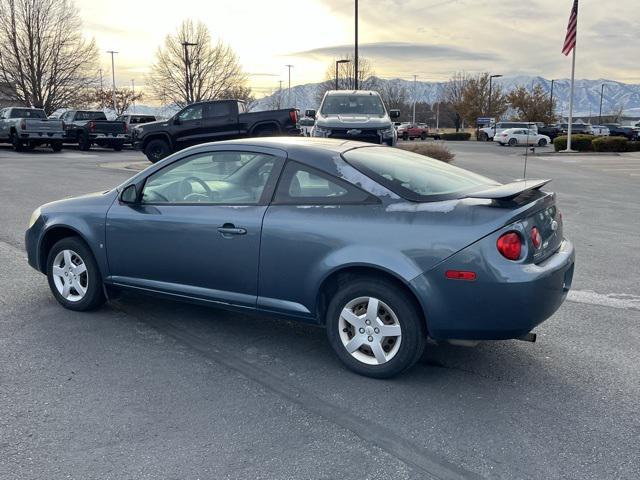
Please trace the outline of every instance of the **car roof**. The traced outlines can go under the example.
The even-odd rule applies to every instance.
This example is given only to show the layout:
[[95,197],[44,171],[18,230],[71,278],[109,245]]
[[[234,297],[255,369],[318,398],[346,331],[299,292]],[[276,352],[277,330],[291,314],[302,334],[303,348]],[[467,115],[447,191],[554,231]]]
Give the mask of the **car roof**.
[[361,96],[374,96],[372,95],[379,96],[378,92],[369,90],[331,90],[326,92],[326,95],[331,96],[338,95]]

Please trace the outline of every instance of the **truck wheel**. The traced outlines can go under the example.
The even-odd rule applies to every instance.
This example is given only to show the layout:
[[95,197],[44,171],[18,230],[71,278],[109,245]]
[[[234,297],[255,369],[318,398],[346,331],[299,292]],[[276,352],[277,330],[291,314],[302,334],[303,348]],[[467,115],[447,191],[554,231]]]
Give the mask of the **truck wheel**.
[[144,149],[144,153],[150,162],[155,163],[161,160],[170,154],[170,148],[168,144],[165,140],[159,139],[153,139],[148,143]]
[[402,137],[405,141],[409,139],[409,137],[407,133],[404,133]]
[[22,141],[19,138],[16,133],[12,133],[11,136],[11,143],[13,147],[16,152],[20,152],[24,150],[24,145]]
[[62,150],[63,146],[62,142],[56,141],[57,142],[52,142],[50,146],[54,153],[55,152],[59,152]]
[[118,152],[123,150],[123,143],[117,143],[112,145],[113,150]]
[[271,129],[264,129],[258,131],[254,133],[254,136],[259,137],[271,137],[278,136],[279,132],[275,130]]
[[78,141],[79,149],[82,151],[86,151],[90,150],[91,145],[91,141],[89,140],[88,136],[82,133],[78,133]]
[[420,137],[421,140],[426,140],[427,136],[425,133],[422,133]]

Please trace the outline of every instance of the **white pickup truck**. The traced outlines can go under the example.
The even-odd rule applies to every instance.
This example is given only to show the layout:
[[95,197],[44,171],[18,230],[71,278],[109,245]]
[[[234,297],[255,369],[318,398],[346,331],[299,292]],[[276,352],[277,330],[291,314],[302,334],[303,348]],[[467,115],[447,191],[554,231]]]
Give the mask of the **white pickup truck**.
[[53,151],[57,152],[61,150],[63,145],[63,140],[65,135],[63,121],[55,119],[48,119],[43,109],[19,107],[10,107],[0,110],[0,143],[11,143],[16,151],[21,151],[45,144],[49,145]]
[[379,94],[374,91],[356,91],[334,90],[325,93],[319,111],[307,110],[306,115],[316,120],[311,132],[311,137],[320,137],[353,140],[380,144],[395,145],[397,140],[397,133],[391,119],[399,117],[399,110],[387,110]]

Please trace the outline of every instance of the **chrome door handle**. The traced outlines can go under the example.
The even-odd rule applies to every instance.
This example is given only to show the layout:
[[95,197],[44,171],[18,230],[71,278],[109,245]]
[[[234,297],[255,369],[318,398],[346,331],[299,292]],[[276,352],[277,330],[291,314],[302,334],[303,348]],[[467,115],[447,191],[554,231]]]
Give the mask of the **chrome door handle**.
[[234,226],[236,225],[226,223],[221,227],[217,229],[219,233],[220,233],[224,236],[239,235],[245,235],[247,232],[247,230],[243,228],[238,228]]

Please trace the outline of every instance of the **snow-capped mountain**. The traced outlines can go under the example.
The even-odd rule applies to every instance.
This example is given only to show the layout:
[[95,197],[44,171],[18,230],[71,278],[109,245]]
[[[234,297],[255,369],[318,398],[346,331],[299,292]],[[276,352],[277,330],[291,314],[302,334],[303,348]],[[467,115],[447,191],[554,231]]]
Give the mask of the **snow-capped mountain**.
[[[600,95],[602,84],[605,83],[602,109],[603,115],[619,111],[621,106],[626,115],[637,116],[640,111],[640,84],[627,84],[610,80],[600,79],[595,80],[581,79],[575,81],[574,111],[576,116],[597,115],[599,111]],[[319,83],[304,84],[291,87],[291,101],[288,100],[287,89],[282,89],[280,103],[281,107],[290,106],[295,106],[301,110],[318,107],[317,94]],[[539,84],[549,93],[552,84],[550,80],[537,76],[506,76],[494,80],[495,84],[500,84],[506,93],[522,85],[528,87]],[[416,84],[416,97],[419,102],[435,103],[440,98],[447,82],[418,82]],[[566,115],[569,108],[570,80],[566,79],[554,80],[554,98],[556,99],[557,113]],[[252,110],[256,111],[276,108],[278,104],[277,93],[258,100]],[[396,86],[405,87],[410,96],[414,87],[413,81],[401,79],[375,79],[381,87],[390,82]]]

